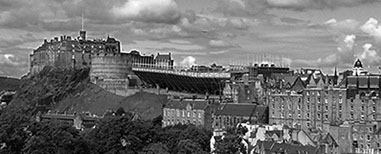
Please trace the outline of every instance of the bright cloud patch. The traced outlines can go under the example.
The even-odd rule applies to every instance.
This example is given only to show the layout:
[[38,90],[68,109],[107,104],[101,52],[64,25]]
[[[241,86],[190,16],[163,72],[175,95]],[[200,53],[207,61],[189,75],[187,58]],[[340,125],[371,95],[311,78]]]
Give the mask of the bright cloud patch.
[[335,19],[331,19],[327,21],[326,20],[325,25],[327,25],[330,29],[334,29],[332,30],[343,33],[352,33],[356,31],[359,27],[360,23],[357,21],[353,19],[348,19],[340,21],[338,21]]
[[369,34],[369,35],[374,37],[378,43],[381,43],[381,26],[376,19],[372,18],[370,18],[365,24],[361,26],[361,30],[366,33]]
[[363,47],[364,51],[360,54],[356,56],[359,58],[359,59],[367,61],[369,64],[374,65],[380,64],[381,60],[381,58],[376,51],[372,49],[372,44],[367,43],[363,45]]
[[176,3],[172,0],[129,0],[123,5],[119,7],[113,7],[111,11],[112,11],[112,13],[119,17],[147,22],[168,23],[176,23],[180,20],[181,14],[178,9]]
[[179,63],[183,66],[185,66],[190,67],[196,64],[196,59],[194,57],[190,56],[189,56],[185,58]]

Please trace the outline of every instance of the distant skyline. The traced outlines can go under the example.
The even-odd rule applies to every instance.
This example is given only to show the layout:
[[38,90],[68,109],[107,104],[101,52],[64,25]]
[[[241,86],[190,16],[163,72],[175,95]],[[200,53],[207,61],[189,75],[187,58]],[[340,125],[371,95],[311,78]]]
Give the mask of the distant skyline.
[[84,15],[84,27],[88,34],[88,38],[105,38],[109,35],[121,41],[123,50],[128,51],[136,49],[143,53],[148,54],[166,53],[171,52],[177,65],[194,63],[201,64],[208,64],[215,63],[225,65],[234,61],[253,59],[255,55],[267,54],[288,57],[283,60],[288,61],[293,69],[304,68],[320,68],[326,73],[332,73],[335,66],[341,71],[351,68],[356,58],[361,58],[366,68],[376,72],[381,62],[380,52],[381,46],[381,19],[381,0],[106,0],[65,0],[61,1],[53,0],[0,0],[0,76],[8,76],[19,77],[28,72],[29,60],[29,53],[43,43],[44,38],[48,39],[62,35],[78,36],[78,32],[81,28],[81,16]]

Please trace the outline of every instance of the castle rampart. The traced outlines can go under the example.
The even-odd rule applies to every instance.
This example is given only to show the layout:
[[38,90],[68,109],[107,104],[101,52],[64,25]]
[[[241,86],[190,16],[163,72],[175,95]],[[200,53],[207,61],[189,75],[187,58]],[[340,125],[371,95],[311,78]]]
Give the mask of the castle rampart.
[[101,87],[110,92],[114,93],[118,95],[127,96],[128,92],[128,86],[129,82],[128,75],[131,73],[132,59],[130,55],[125,53],[96,53],[91,56],[91,63],[92,61],[90,72],[90,81],[95,84]]

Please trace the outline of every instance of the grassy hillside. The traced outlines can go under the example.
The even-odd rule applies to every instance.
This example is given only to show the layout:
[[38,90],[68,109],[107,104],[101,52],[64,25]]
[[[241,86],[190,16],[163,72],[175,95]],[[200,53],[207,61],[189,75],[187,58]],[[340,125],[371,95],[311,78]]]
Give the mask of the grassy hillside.
[[38,111],[46,111],[48,110],[62,112],[90,112],[98,115],[102,115],[109,110],[116,110],[120,107],[122,107],[127,111],[134,111],[140,115],[144,119],[151,119],[156,117],[162,113],[162,106],[167,100],[167,96],[140,92],[128,97],[119,96],[109,92],[89,82],[89,69],[68,70],[64,70],[46,67],[42,72],[28,79],[22,79],[20,90],[11,104],[20,107],[24,107],[32,113],[36,113]]

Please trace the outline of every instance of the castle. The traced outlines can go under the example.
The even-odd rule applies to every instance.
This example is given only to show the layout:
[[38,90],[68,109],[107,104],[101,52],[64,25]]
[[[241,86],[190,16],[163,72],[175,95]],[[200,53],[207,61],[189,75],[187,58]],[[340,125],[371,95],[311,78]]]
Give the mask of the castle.
[[173,61],[170,54],[166,55],[158,54],[155,58],[154,55],[148,56],[143,56],[137,51],[132,51],[128,53],[121,52],[120,42],[115,39],[108,36],[106,39],[98,39],[90,40],[86,39],[86,31],[81,30],[79,33],[79,37],[73,38],[70,36],[65,36],[55,37],[49,41],[45,39],[42,45],[35,49],[31,55],[30,53],[30,66],[29,75],[34,75],[39,73],[46,66],[50,66],[63,69],[69,69],[90,68],[90,81],[95,84],[106,90],[121,96],[126,96],[128,91],[129,81],[129,77],[132,73],[132,67],[133,63],[148,64],[154,64],[165,63],[169,66],[173,66]]

